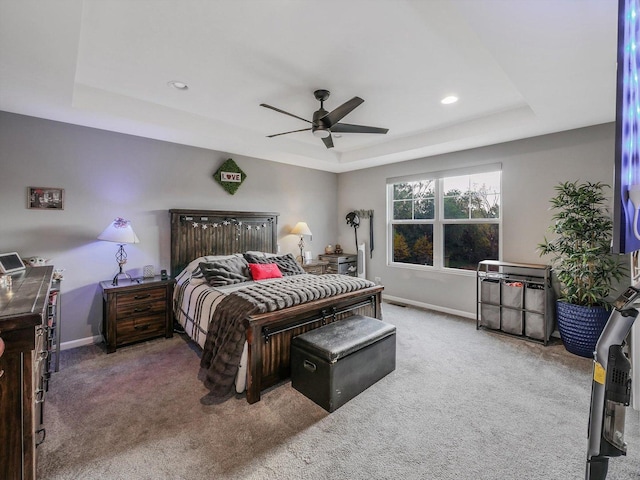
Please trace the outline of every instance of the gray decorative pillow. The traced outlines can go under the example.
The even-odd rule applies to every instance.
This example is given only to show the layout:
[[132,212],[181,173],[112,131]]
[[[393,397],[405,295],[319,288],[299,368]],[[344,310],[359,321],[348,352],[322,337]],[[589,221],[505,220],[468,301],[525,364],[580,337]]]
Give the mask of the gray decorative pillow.
[[296,262],[295,258],[292,254],[288,254],[279,256],[273,256],[267,257],[254,255],[250,253],[245,253],[244,256],[245,260],[249,263],[264,264],[273,263],[277,264],[283,276],[296,275],[305,273],[304,269]]
[[209,285],[214,287],[228,285],[250,281],[251,279],[247,261],[241,257],[236,257],[227,259],[208,262],[201,262],[198,267],[193,273],[192,277],[196,278],[201,275],[203,276]]

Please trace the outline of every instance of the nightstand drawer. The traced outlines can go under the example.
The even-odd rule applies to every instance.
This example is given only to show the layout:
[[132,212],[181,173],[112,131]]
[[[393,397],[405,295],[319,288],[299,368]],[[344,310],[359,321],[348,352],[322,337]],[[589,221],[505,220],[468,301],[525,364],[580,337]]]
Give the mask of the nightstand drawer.
[[147,288],[143,290],[128,292],[123,292],[117,293],[117,299],[118,309],[123,308],[130,304],[137,304],[153,302],[158,302],[163,303],[166,299],[166,288],[162,287],[156,288]]
[[341,264],[329,264],[327,268],[327,273],[336,274],[342,274],[346,275],[355,276],[356,274],[357,267],[356,263],[343,263]]
[[357,270],[357,254],[348,254],[322,254],[318,256],[319,260],[328,261],[327,273],[336,274],[341,274],[353,276],[356,276]]
[[129,303],[121,304],[118,299],[116,310],[116,320],[119,322],[127,319],[133,316],[147,316],[157,314],[164,314],[166,307],[166,300],[164,299],[153,301],[140,301],[136,303]]
[[326,270],[328,262],[322,261],[310,261],[301,265],[305,273],[317,275],[321,275],[327,273]]
[[321,265],[311,265],[307,266],[303,266],[304,269],[306,273],[319,275],[324,273],[325,267]]
[[164,313],[157,315],[150,315],[130,318],[118,321],[116,331],[117,345],[134,342],[148,338],[152,338],[164,334],[166,327],[166,318]]

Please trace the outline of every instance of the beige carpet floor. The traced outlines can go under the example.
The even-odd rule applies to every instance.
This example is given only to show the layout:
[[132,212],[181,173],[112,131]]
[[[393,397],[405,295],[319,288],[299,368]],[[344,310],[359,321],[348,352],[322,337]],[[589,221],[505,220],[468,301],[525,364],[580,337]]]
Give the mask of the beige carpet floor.
[[[232,395],[222,403],[206,402],[206,390],[198,379],[199,349],[180,335],[129,346],[107,355],[102,345],[83,347],[62,352],[61,371],[53,375],[45,406],[46,440],[39,448],[38,478],[42,480],[65,479],[393,479],[500,480],[507,479],[574,480],[584,479],[592,361],[571,355],[559,344],[541,345],[476,329],[474,321],[437,313],[384,304],[384,320],[397,326],[397,370],[330,415],[284,382],[264,393],[261,401],[251,406],[240,396]],[[625,436],[630,448],[627,456],[611,459],[608,480],[640,480],[640,414],[628,408]]]

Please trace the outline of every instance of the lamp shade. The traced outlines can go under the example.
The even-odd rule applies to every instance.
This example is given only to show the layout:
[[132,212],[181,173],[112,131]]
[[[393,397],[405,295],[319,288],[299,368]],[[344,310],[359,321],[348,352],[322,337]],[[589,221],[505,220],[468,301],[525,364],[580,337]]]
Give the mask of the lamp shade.
[[312,234],[306,222],[298,222],[291,231],[292,234],[301,235],[306,235],[311,236]]
[[139,239],[133,230],[129,221],[122,218],[118,217],[97,237],[99,240],[103,240],[113,242],[120,244],[140,243]]

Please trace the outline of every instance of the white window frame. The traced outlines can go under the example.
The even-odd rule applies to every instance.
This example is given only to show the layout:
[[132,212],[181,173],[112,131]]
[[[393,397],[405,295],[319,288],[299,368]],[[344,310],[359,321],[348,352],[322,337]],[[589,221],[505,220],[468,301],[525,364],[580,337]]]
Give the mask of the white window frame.
[[[497,224],[499,232],[498,258],[502,260],[502,244],[503,230],[502,226],[503,208],[502,167],[501,162],[470,167],[440,171],[423,173],[386,179],[387,193],[387,265],[400,268],[424,270],[437,270],[463,274],[475,275],[475,271],[449,267],[444,266],[444,226],[450,224]],[[499,216],[495,218],[486,218],[444,219],[444,201],[443,184],[445,178],[491,172],[500,171],[500,193]],[[433,266],[397,262],[393,262],[393,226],[401,224],[433,224]],[[398,183],[423,181],[426,180],[434,180],[435,200],[434,219],[393,220],[394,205],[393,186]]]

